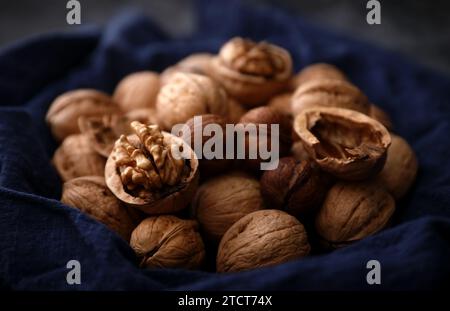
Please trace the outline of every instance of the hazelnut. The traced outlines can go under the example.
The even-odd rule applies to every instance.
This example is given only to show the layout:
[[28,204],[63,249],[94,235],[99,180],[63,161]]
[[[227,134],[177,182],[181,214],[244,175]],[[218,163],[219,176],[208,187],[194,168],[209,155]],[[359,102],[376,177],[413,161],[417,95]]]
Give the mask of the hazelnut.
[[172,126],[176,124],[180,124],[184,123],[193,116],[205,114],[215,114],[226,117],[228,114],[228,102],[226,94],[218,85],[209,78],[205,76],[194,74],[177,72],[173,75],[161,89],[157,99],[156,107],[159,119],[164,129],[171,130]]
[[77,177],[88,176],[104,176],[105,159],[93,149],[87,136],[82,134],[75,134],[67,137],[55,152],[53,158],[53,163],[63,181],[67,181]]
[[137,212],[128,208],[123,206],[120,202],[107,188],[103,177],[99,176],[88,176],[72,179],[64,183],[61,201],[63,203],[76,208],[98,221],[104,224],[109,228],[117,233],[128,242],[130,238],[131,233],[137,224],[136,222],[139,218]]
[[156,98],[160,88],[159,74],[149,71],[143,71],[130,74],[123,78],[118,84],[114,92],[113,97],[122,111],[126,112],[137,109],[144,108],[151,108],[155,106]]
[[227,121],[232,124],[234,124],[238,123],[240,119],[247,111],[238,101],[230,97],[228,99],[228,114]]
[[264,210],[251,213],[245,216],[235,223],[225,234],[220,243],[217,258],[217,272],[233,272],[268,266],[282,263],[306,256],[310,251],[310,247],[304,226],[294,217],[282,211],[276,210]]
[[149,217],[141,222],[132,233],[130,245],[137,255],[141,260],[140,266],[146,268],[178,268],[195,269],[200,267],[204,260],[205,254],[204,245],[198,230],[198,226],[196,222],[192,220],[183,220],[173,216],[163,215],[161,216]]
[[[161,132],[157,125],[145,125],[137,121],[132,121],[131,126],[135,134],[126,136],[122,134],[115,144],[113,150],[109,156],[105,168],[105,177],[108,188],[115,194],[117,198],[126,204],[137,208],[148,214],[172,213],[180,210],[188,205],[196,189],[198,181],[198,159],[190,147],[180,138],[165,132]],[[173,154],[179,151],[184,154]]]
[[234,173],[216,177],[207,181],[199,187],[192,204],[194,217],[199,221],[202,230],[208,240],[219,243],[220,239],[230,226],[248,213],[264,208],[263,201],[260,191],[260,184],[257,180],[247,175],[240,173]]
[[344,108],[354,110],[365,114],[369,114],[370,106],[369,101],[365,94],[350,82],[343,80],[322,79],[320,80],[313,80],[303,83],[294,93],[291,100],[291,106],[293,114],[296,115],[309,108],[324,107],[333,107]]
[[210,125],[216,125],[220,126],[223,135],[221,137],[217,135],[215,131],[211,134],[214,134],[214,146],[210,149],[222,148],[223,152],[219,152],[223,159],[216,158],[210,159],[205,158],[205,155],[197,155],[198,157],[202,156],[203,157],[199,160],[200,178],[213,176],[225,171],[232,163],[232,160],[225,158],[224,154],[226,150],[226,123],[224,118],[220,116],[211,114],[205,114],[207,115],[196,116],[201,119],[201,124],[198,122],[194,122],[198,119],[191,118],[186,123],[189,129],[189,133],[183,133],[182,137],[185,142],[190,143],[191,148],[195,151],[195,136],[200,137],[199,141],[202,143],[200,144],[202,152],[206,143],[211,140],[213,135],[203,135],[204,128]]
[[108,95],[99,91],[87,89],[82,89],[78,90],[70,91],[59,96],[54,100],[49,109],[46,116],[46,120],[50,127],[52,134],[56,140],[61,141],[66,137],[72,134],[76,134],[80,132],[78,126],[78,118],[81,116],[101,116],[107,114],[113,114],[118,112],[118,107]]
[[247,39],[236,37],[224,44],[220,50],[218,56],[214,57],[211,63],[211,74],[214,79],[223,85],[229,95],[235,98],[241,103],[249,108],[263,104],[276,94],[287,88],[292,74],[292,62],[290,54],[283,48],[264,42],[257,43]]
[[294,118],[293,117],[291,106],[291,100],[292,94],[290,93],[284,93],[282,94],[274,96],[270,101],[269,100],[268,106],[274,109],[285,116],[286,117],[290,119]]
[[295,216],[303,215],[319,207],[325,197],[327,187],[319,171],[312,168],[308,161],[297,161],[291,157],[280,158],[278,167],[273,170],[269,170],[265,171],[260,180],[262,196],[269,207],[276,209],[281,209]]
[[361,113],[349,109],[320,107],[322,108],[309,109],[298,115],[294,121],[294,129],[301,139],[309,155],[317,164],[322,169],[339,178],[347,180],[359,180],[366,179],[380,172],[384,165],[386,157],[386,152],[391,142],[390,134],[379,122]]
[[167,83],[167,82],[174,73],[178,72],[191,73],[208,76],[210,71],[210,64],[212,59],[214,55],[209,53],[196,53],[188,56],[183,59],[173,66],[167,68],[161,75],[161,79],[163,84]]
[[369,116],[381,123],[384,126],[391,132],[393,128],[393,124],[389,115],[379,107],[373,104],[371,104],[369,114]]
[[317,214],[315,223],[317,232],[324,241],[327,246],[333,248],[338,248],[376,233],[387,225],[395,209],[395,202],[391,195],[379,183],[367,181],[368,182],[340,182],[334,185],[330,190],[327,195],[323,205]]
[[377,177],[377,178],[396,199],[400,199],[405,195],[412,185],[416,177],[418,169],[418,162],[414,151],[408,143],[401,137],[391,133],[392,142],[387,152],[387,157],[385,165],[383,169]]
[[348,80],[345,74],[335,66],[330,64],[324,63],[316,63],[307,66],[294,76],[292,80],[292,89],[294,90],[305,83],[314,80],[332,79],[335,80]]

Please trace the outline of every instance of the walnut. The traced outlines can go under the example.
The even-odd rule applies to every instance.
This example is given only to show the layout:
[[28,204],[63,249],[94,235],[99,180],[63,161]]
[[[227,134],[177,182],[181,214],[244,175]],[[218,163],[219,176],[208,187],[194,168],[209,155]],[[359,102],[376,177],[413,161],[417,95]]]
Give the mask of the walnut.
[[392,143],[387,152],[387,157],[385,165],[383,169],[377,177],[377,178],[396,199],[402,198],[408,191],[414,182],[418,169],[418,162],[414,151],[408,143],[404,139],[397,135],[391,134]]
[[192,204],[193,213],[195,217],[199,222],[201,228],[207,239],[213,242],[218,242],[223,235],[231,225],[247,214],[264,208],[263,200],[260,191],[260,185],[258,180],[242,173],[232,173],[220,176],[209,180],[200,186],[196,194]]
[[385,126],[389,131],[393,131],[393,124],[389,115],[379,107],[374,104],[371,104],[369,114],[369,116],[376,120]]
[[240,119],[247,111],[239,102],[234,99],[230,97],[228,99],[228,111],[227,122],[231,124],[235,124],[239,122]]
[[220,50],[219,55],[212,60],[211,65],[211,76],[223,86],[230,95],[249,108],[263,104],[276,94],[287,88],[292,74],[292,61],[289,52],[280,47],[264,42],[257,43],[247,39],[236,37],[224,44]]
[[162,88],[158,96],[156,105],[158,116],[164,129],[171,130],[172,126],[176,124],[182,124],[192,117],[197,115],[208,114],[215,114],[226,117],[228,113],[228,101],[225,91],[209,78],[201,75],[186,73],[177,73],[172,76]]
[[178,268],[195,269],[201,267],[205,256],[204,244],[198,231],[198,226],[196,222],[192,220],[183,220],[174,216],[165,215],[150,217],[142,221],[133,232],[130,241],[130,245],[141,260],[140,266],[147,268]]
[[[108,187],[120,200],[129,205],[136,207],[149,214],[171,213],[184,208],[190,201],[196,189],[198,177],[198,160],[191,148],[181,139],[165,132],[161,132],[157,125],[146,125],[134,120],[131,124],[134,134],[126,136],[122,134],[115,144],[113,150],[108,158],[105,169],[105,177]],[[184,154],[173,154],[179,151]]]
[[324,63],[316,63],[307,66],[294,76],[291,82],[291,88],[294,90],[305,83],[314,80],[332,79],[335,80],[347,80],[346,76],[343,72],[333,65]]
[[293,119],[293,116],[291,106],[291,100],[292,94],[290,93],[283,93],[274,97],[269,101],[268,106],[276,110],[285,116],[290,119]]
[[160,88],[159,74],[149,71],[141,71],[143,72],[138,72],[128,75],[121,80],[114,91],[113,98],[117,103],[121,110],[126,112],[137,109],[146,108],[151,108],[155,106],[156,98]]
[[325,197],[328,186],[320,171],[312,168],[308,161],[297,161],[291,157],[280,158],[279,166],[275,169],[265,171],[260,180],[261,186],[261,192],[266,203],[270,208],[281,209],[295,216],[300,216],[309,213],[319,207],[322,203]]
[[291,106],[293,114],[296,115],[309,108],[324,107],[334,107],[350,109],[366,114],[369,114],[370,106],[369,100],[365,94],[355,86],[349,82],[344,80],[328,79],[321,79],[319,80],[313,80],[303,83],[294,93],[291,100]]
[[98,221],[104,224],[127,241],[129,241],[132,232],[137,225],[141,217],[138,212],[122,205],[120,202],[107,188],[103,177],[99,176],[87,176],[73,179],[64,183],[61,202],[78,209]]
[[53,158],[53,163],[63,181],[67,181],[77,177],[94,175],[95,176],[104,176],[105,159],[93,149],[87,136],[82,134],[75,134],[67,137],[55,152]]
[[166,84],[170,79],[173,74],[177,72],[191,73],[208,76],[210,71],[210,64],[214,54],[204,53],[196,53],[190,55],[183,59],[173,66],[167,68],[161,75],[162,84]]
[[76,134],[80,132],[78,126],[78,118],[81,116],[101,116],[107,114],[113,114],[118,112],[118,107],[108,95],[99,91],[87,89],[79,89],[81,90],[69,91],[59,96],[54,100],[49,109],[46,116],[46,120],[50,127],[52,134],[56,140],[61,141],[66,137],[72,134]]
[[332,248],[336,248],[344,246],[373,234],[385,227],[388,223],[395,209],[395,201],[381,184],[374,182],[339,182],[332,187],[328,193],[324,203],[317,215],[315,224],[317,232],[324,241],[325,245]]
[[322,108],[308,109],[294,119],[294,129],[301,139],[306,150],[311,158],[324,170],[339,178],[347,180],[362,180],[370,177],[380,172],[384,165],[386,157],[386,152],[391,142],[390,134],[379,122],[361,113],[349,109],[320,107]]
[[282,211],[276,210],[264,210],[251,213],[242,218],[231,227],[225,234],[220,243],[217,258],[217,272],[234,272],[278,264],[306,256],[310,251],[310,247],[304,226],[294,217]]

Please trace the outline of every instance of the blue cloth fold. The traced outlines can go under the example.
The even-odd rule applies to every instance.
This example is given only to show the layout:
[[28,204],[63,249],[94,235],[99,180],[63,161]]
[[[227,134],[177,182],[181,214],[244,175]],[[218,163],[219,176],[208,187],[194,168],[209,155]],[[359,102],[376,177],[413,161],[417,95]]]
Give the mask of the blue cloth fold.
[[[114,19],[103,29],[89,27],[70,33],[47,35],[20,42],[0,52],[0,286],[13,289],[42,290],[117,290],[194,289],[277,289],[298,290],[387,289],[429,289],[448,285],[450,273],[450,142],[450,79],[414,64],[398,55],[315,28],[302,20],[273,9],[250,9],[235,1],[202,1],[197,12],[198,30],[190,37],[172,39],[148,19],[136,12],[127,12]],[[225,41],[235,35],[272,41],[288,49],[292,54],[296,69],[314,62],[328,62],[337,65],[377,104],[391,114],[398,133],[409,141],[417,154],[420,166],[417,182],[410,193],[398,206],[392,227],[351,246],[328,254],[318,255],[272,267],[233,274],[216,274],[207,272],[170,269],[142,270],[137,267],[137,260],[126,242],[102,225],[79,212],[60,203],[61,183],[50,161],[56,145],[43,119],[51,101],[62,92],[76,88],[89,87],[111,92],[119,80],[128,73],[139,70],[161,70],[189,54],[202,51],[216,52]],[[371,286],[366,283],[366,263],[372,259],[380,260],[383,279],[381,285]],[[66,281],[66,264],[71,258],[81,262],[81,285],[68,285]]]

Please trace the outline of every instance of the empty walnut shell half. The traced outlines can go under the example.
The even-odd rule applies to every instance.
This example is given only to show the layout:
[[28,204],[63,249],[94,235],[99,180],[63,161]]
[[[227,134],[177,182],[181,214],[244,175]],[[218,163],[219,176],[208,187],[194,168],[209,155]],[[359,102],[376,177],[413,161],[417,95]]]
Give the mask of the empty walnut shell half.
[[141,260],[140,266],[147,268],[178,268],[195,269],[200,267],[204,261],[205,253],[204,245],[198,230],[197,222],[192,220],[183,220],[174,216],[162,215],[147,218],[140,223],[133,232],[130,241],[130,245]]
[[395,201],[382,185],[378,183],[369,181],[367,182],[340,182],[334,185],[328,193],[323,205],[317,214],[315,223],[317,232],[327,247],[334,248],[338,248],[359,240],[377,232],[386,226],[395,210]]
[[339,69],[335,66],[330,64],[324,63],[316,63],[307,66],[294,76],[292,80],[292,89],[294,90],[305,83],[314,80],[332,79],[341,80],[347,80],[346,75]]
[[333,107],[344,108],[358,111],[365,114],[369,114],[370,106],[369,100],[365,94],[350,82],[344,80],[330,79],[321,79],[319,80],[313,80],[303,83],[294,93],[291,100],[291,106],[293,114],[296,115],[309,108],[324,107]]
[[294,217],[282,211],[276,210],[264,210],[251,213],[243,217],[228,230],[223,237],[220,243],[217,258],[217,272],[234,272],[278,264],[306,256],[310,251],[310,247],[304,226]]
[[257,43],[247,39],[236,37],[224,44],[220,50],[218,56],[213,59],[211,63],[211,74],[214,79],[223,85],[227,93],[249,108],[263,104],[276,94],[287,88],[292,74],[292,61],[289,52],[282,48],[265,42],[261,42]]
[[105,159],[93,149],[89,139],[86,135],[80,134],[75,134],[67,137],[55,152],[53,158],[53,163],[63,181],[67,181],[74,178],[85,176],[104,176]]
[[352,110],[339,108],[323,108],[309,109],[297,116],[294,122],[294,129],[301,139],[306,150],[311,158],[324,170],[339,178],[346,180],[361,180],[377,174],[383,167],[385,162],[387,149],[391,142],[390,134],[379,122],[361,113]]
[[64,183],[61,202],[76,208],[102,223],[117,233],[128,242],[132,232],[137,225],[140,218],[138,211],[123,205],[108,189],[102,176],[89,176],[76,178]]
[[369,116],[376,120],[382,124],[390,131],[392,131],[394,127],[392,121],[390,117],[386,112],[376,105],[375,104],[371,104],[369,114]]
[[[160,131],[157,125],[145,125],[135,120],[131,125],[135,133],[127,136],[123,135],[116,141],[113,150],[109,156],[105,168],[105,177],[108,188],[122,201],[126,204],[137,208],[148,214],[159,214],[172,213],[180,210],[188,205],[195,192],[198,182],[198,160],[193,150],[180,138],[168,133]],[[179,150],[183,154],[176,154]]]
[[72,134],[76,134],[80,132],[78,126],[78,118],[81,116],[101,116],[107,114],[113,114],[118,112],[118,107],[108,94],[95,90],[87,89],[82,89],[78,90],[70,91],[59,96],[54,100],[49,109],[46,116],[46,120],[50,127],[52,134],[56,140],[61,141],[66,137]]

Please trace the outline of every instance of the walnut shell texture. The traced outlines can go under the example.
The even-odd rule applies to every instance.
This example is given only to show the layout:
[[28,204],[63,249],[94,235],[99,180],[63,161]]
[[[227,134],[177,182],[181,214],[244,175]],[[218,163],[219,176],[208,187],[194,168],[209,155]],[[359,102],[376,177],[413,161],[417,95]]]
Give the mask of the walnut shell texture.
[[74,178],[85,176],[104,176],[105,159],[93,149],[89,137],[82,134],[75,134],[67,137],[55,152],[53,158],[53,163],[63,181],[67,181]]
[[328,245],[333,248],[338,248],[371,235],[377,232],[386,226],[395,210],[395,202],[392,197],[381,184],[374,182],[369,181],[365,182],[338,182],[329,191],[322,207],[319,211],[316,217],[316,230],[320,237],[324,239]]
[[160,88],[160,81],[158,73],[149,71],[143,71],[130,74],[123,78],[118,84],[114,92],[113,97],[114,100],[118,105],[122,111],[126,112],[137,109],[144,108],[151,108],[155,106],[156,98]]
[[210,67],[211,61],[214,55],[209,53],[194,53],[184,58],[177,63],[173,66],[167,68],[161,75],[162,84],[166,84],[170,80],[171,76],[177,72],[191,73],[208,76],[210,71]]
[[217,256],[217,272],[233,272],[268,266],[278,264],[306,256],[310,251],[310,247],[304,226],[294,217],[282,211],[276,210],[264,210],[251,213],[242,218],[231,227],[225,234],[220,242],[219,249]]
[[54,100],[49,109],[46,116],[46,120],[50,127],[52,134],[56,140],[61,141],[66,137],[72,134],[76,134],[80,132],[78,126],[78,118],[81,116],[101,116],[105,114],[113,114],[118,112],[118,107],[108,94],[95,90],[87,89],[82,89],[78,90],[70,91],[59,96]]
[[296,115],[309,108],[324,107],[333,107],[344,108],[358,111],[365,114],[369,114],[370,106],[369,100],[365,94],[355,86],[349,82],[344,80],[322,79],[320,80],[313,80],[303,83],[294,93],[291,100],[291,106],[293,114]]
[[282,114],[290,119],[294,118],[293,117],[291,106],[291,100],[292,94],[290,93],[284,93],[277,95],[272,98],[271,99],[268,104],[268,106],[276,110],[280,113]]
[[386,157],[386,152],[391,142],[390,134],[379,122],[361,113],[349,109],[320,107],[306,110],[294,119],[294,129],[301,139],[309,155],[322,169],[339,178],[347,180],[362,180],[370,177],[380,172],[384,165]]
[[397,135],[391,133],[392,142],[387,152],[387,157],[385,165],[383,169],[377,177],[377,178],[396,199],[401,199],[408,191],[414,182],[418,169],[418,161],[413,149],[411,147],[404,139]]
[[219,242],[223,235],[231,225],[247,214],[264,208],[263,200],[260,191],[260,186],[259,181],[243,173],[229,173],[231,174],[221,175],[209,180],[200,186],[192,203],[193,213],[196,219],[199,221],[202,231],[207,239],[214,242]]
[[264,42],[257,43],[247,39],[237,37],[230,40],[222,46],[217,57],[214,58],[211,63],[211,74],[214,79],[223,85],[229,95],[235,98],[244,105],[250,108],[263,104],[276,94],[287,88],[292,74],[292,61],[289,52],[280,47]]
[[324,63],[316,63],[307,66],[303,68],[300,72],[295,75],[292,80],[292,89],[294,90],[305,83],[314,80],[332,79],[337,80],[348,80],[345,74],[335,66],[330,64]]
[[204,244],[198,231],[198,226],[196,221],[190,220],[183,220],[173,216],[163,215],[159,216],[150,217],[142,221],[133,232],[130,241],[130,245],[136,253],[141,259],[141,267],[150,268],[176,268],[195,269],[201,267],[205,256]]
[[132,232],[137,225],[136,221],[139,217],[138,213],[122,205],[120,202],[107,188],[103,177],[97,176],[87,176],[73,179],[63,184],[63,190],[61,202],[78,209],[82,212],[87,214],[98,221],[104,224],[127,241],[129,241]]

